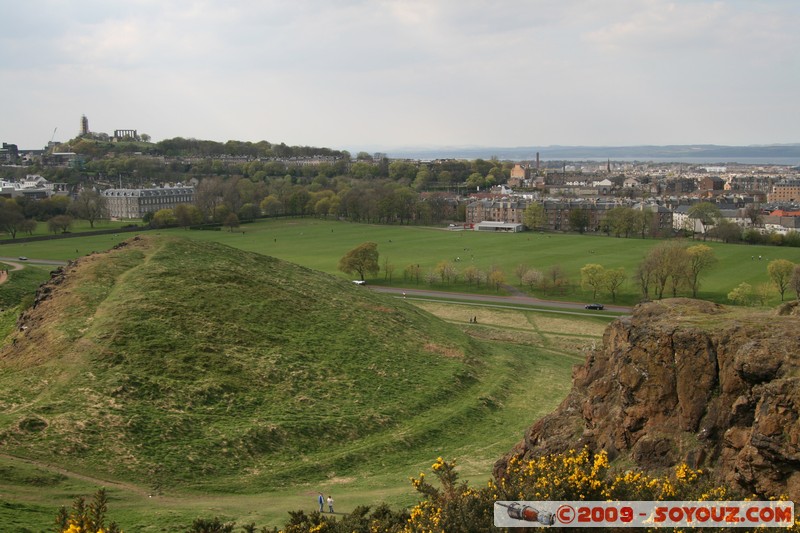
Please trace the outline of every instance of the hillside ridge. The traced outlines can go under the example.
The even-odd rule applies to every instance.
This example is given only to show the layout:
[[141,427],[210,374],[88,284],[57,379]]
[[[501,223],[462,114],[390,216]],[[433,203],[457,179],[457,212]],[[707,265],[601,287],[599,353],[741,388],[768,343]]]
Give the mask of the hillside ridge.
[[510,458],[537,456],[585,446],[594,451],[604,450],[612,457],[648,470],[670,467],[681,462],[711,470],[714,481],[763,498],[786,496],[796,502],[800,501],[800,337],[797,327],[797,306],[785,306],[777,313],[733,308],[691,299],[675,299],[637,305],[632,316],[619,318],[606,329],[602,346],[589,355],[584,365],[574,368],[572,389],[557,410],[536,422],[525,434],[524,440],[495,465],[495,475],[502,475]]
[[[390,432],[468,387],[480,370],[477,345],[460,330],[401,300],[360,288],[344,280],[269,257],[237,250],[219,244],[148,235],[132,238],[109,251],[83,257],[53,272],[0,350],[0,444],[13,455],[35,459],[69,460],[73,465],[121,479],[149,478],[155,483],[194,483],[205,476],[227,476],[263,484],[268,479],[344,468],[354,458],[347,445],[369,436],[373,446],[395,446]],[[409,431],[407,442],[421,438]]]

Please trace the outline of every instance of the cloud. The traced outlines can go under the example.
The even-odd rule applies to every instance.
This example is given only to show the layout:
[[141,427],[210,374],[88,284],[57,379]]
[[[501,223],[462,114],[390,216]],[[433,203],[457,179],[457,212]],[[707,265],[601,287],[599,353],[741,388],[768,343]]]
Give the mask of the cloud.
[[[727,142],[747,137],[746,124],[761,137],[747,142],[796,141],[797,99],[790,94],[800,79],[800,3],[777,1],[535,0],[300,0],[289,2],[274,0],[185,1],[131,0],[125,2],[33,0],[9,3],[0,22],[1,69],[7,96],[26,112],[11,110],[0,128],[0,139],[11,143],[28,126],[35,140],[55,122],[69,133],[81,114],[88,113],[92,127],[106,131],[130,126],[158,137],[180,135],[218,139],[235,138],[336,146],[360,144],[585,144],[678,142],[691,131],[692,141]],[[771,113],[769,130],[758,113]]]

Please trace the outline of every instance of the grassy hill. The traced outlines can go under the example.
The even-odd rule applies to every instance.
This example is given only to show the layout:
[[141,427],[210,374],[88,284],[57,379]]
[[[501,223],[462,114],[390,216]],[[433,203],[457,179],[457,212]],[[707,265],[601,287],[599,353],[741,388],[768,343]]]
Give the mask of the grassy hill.
[[[419,302],[383,295],[331,276],[226,245],[147,235],[109,252],[85,256],[46,286],[16,328],[16,311],[7,309],[0,316],[13,330],[0,343],[0,521],[13,530],[46,530],[57,508],[104,485],[110,491],[114,517],[126,531],[185,530],[198,515],[273,526],[285,523],[288,510],[313,507],[317,490],[333,493],[342,511],[383,501],[402,508],[417,500],[408,478],[428,468],[437,455],[458,459],[462,475],[475,482],[488,478],[493,462],[515,444],[530,423],[553,409],[567,393],[572,365],[582,361],[581,350],[597,340],[610,317],[549,314],[522,308]],[[29,270],[17,271],[1,290],[12,305],[29,291],[34,279],[20,275]]]
[[[49,461],[68,460],[73,467],[130,480],[148,479],[154,486],[184,484],[201,487],[206,478],[231,489],[265,486],[345,468],[368,455],[396,446],[410,446],[426,432],[408,431],[404,424],[460,397],[481,373],[480,349],[465,333],[417,308],[296,265],[220,245],[173,238],[142,237],[107,253],[87,256],[48,286],[48,296],[23,315],[23,329],[8,336],[0,354],[0,441],[6,453]],[[361,449],[347,447],[357,441]]]

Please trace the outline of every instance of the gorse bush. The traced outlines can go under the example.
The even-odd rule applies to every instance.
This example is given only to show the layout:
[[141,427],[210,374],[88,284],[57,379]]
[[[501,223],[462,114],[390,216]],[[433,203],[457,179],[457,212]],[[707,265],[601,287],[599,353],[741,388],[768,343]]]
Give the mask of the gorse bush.
[[56,533],[122,533],[116,523],[112,522],[106,525],[106,517],[108,500],[104,489],[99,489],[95,494],[91,503],[87,504],[83,497],[76,498],[70,512],[63,506],[59,511],[56,518]]
[[[724,487],[714,485],[705,471],[680,464],[666,474],[652,475],[639,471],[615,469],[611,467],[606,452],[592,454],[586,449],[528,459],[512,458],[503,476],[492,480],[484,488],[474,489],[463,482],[459,483],[454,461],[448,462],[440,458],[432,465],[433,474],[437,478],[439,488],[426,481],[425,474],[412,479],[412,485],[425,497],[411,511],[404,533],[442,532],[459,533],[499,531],[493,524],[493,507],[495,501],[557,501],[562,500],[609,501],[718,501],[744,499],[743,495],[733,493]],[[797,523],[790,531],[800,531]],[[594,528],[598,533],[604,529]]]
[[[586,448],[528,459],[514,458],[509,460],[506,471],[480,488],[471,488],[467,482],[459,480],[455,461],[447,461],[440,457],[431,466],[435,482],[429,482],[424,472],[410,481],[422,499],[409,511],[392,511],[385,503],[373,509],[365,506],[358,507],[350,514],[336,517],[315,512],[293,511],[282,530],[263,528],[257,531],[279,533],[480,533],[500,530],[493,525],[494,501],[566,501],[573,500],[596,501],[726,501],[747,499],[742,495],[713,484],[707,472],[681,463],[665,474],[653,475],[639,471],[612,468],[604,451],[594,454]],[[77,500],[71,516],[62,508],[59,533],[118,532],[118,529],[99,529],[105,509],[105,495],[99,491],[94,503],[87,508],[81,499]],[[189,532],[233,532],[235,524],[197,519]],[[244,532],[256,532],[255,524],[240,526]],[[800,531],[799,521],[789,531]],[[597,533],[607,529],[593,528]],[[99,522],[94,518],[99,513]]]

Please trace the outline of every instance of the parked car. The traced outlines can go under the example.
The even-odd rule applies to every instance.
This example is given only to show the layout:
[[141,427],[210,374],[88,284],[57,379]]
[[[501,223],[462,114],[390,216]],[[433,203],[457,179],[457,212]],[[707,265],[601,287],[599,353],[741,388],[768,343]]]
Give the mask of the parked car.
[[28,260],[29,259],[25,256],[19,256],[19,258],[17,259],[24,261]]
[[603,310],[605,305],[596,303],[591,303],[593,304],[589,304],[585,305],[585,309],[590,310]]
[[366,281],[362,280],[353,280],[353,283],[357,285],[366,285]]

